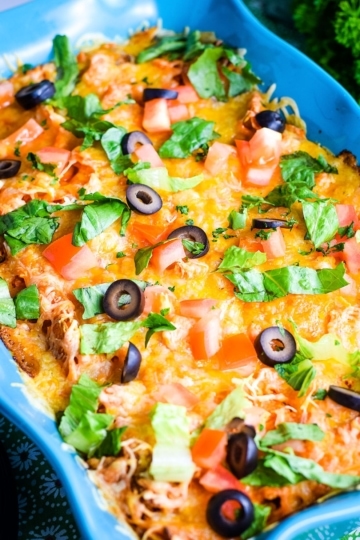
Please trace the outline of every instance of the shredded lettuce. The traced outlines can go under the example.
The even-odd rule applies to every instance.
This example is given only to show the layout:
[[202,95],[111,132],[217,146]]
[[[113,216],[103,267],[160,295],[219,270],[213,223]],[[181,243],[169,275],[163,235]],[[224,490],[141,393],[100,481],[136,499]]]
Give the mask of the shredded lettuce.
[[16,327],[16,316],[15,305],[13,299],[11,298],[7,283],[3,278],[0,278],[0,324],[14,328]]
[[173,482],[185,482],[191,480],[195,470],[195,466],[192,460],[190,449],[189,421],[186,415],[186,407],[169,404],[157,403],[154,408],[151,414],[151,423],[155,434],[156,442],[153,451],[152,462],[150,468],[150,473],[156,481]]
[[220,135],[214,131],[215,122],[205,120],[198,117],[193,117],[191,119],[174,123],[171,127],[173,132],[170,138],[160,147],[159,152],[160,157],[165,158],[184,158],[188,157],[196,150],[201,148],[210,141],[219,137]]
[[37,286],[34,284],[19,292],[15,299],[16,315],[17,319],[38,319],[40,315],[40,301],[39,292]]
[[138,169],[134,168],[125,170],[124,173],[132,183],[140,183],[148,186],[156,190],[160,190],[172,192],[178,192],[193,188],[202,182],[204,178],[202,174],[189,178],[184,178],[170,177],[166,168],[164,167],[155,167],[149,168]]
[[289,440],[300,440],[321,441],[324,439],[325,433],[315,424],[287,423],[280,423],[275,430],[268,431],[265,436],[261,440],[261,446],[271,446],[283,443]]
[[235,417],[244,418],[245,414],[244,409],[248,408],[252,406],[251,402],[246,397],[243,389],[243,385],[240,385],[232,391],[215,409],[212,414],[208,417],[205,423],[205,427],[211,429],[220,429],[222,428]]
[[330,333],[323,335],[317,342],[311,342],[300,336],[296,329],[294,332],[301,354],[306,358],[311,359],[314,361],[325,361],[331,359],[335,360],[345,365],[349,366],[351,365],[349,353],[341,343],[339,339],[336,335]]
[[231,246],[224,252],[224,257],[217,270],[220,271],[234,271],[244,269],[248,269],[266,262],[267,259],[266,254],[259,251],[255,252],[249,252],[242,248],[235,246]]

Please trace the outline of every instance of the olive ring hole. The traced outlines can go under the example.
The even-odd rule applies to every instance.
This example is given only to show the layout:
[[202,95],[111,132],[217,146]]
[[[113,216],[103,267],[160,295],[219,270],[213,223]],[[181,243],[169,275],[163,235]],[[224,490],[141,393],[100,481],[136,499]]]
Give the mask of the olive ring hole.
[[144,204],[152,204],[153,200],[151,196],[147,193],[143,191],[138,191],[136,194],[137,199],[141,200]]
[[131,302],[131,295],[125,290],[123,290],[119,292],[117,296],[118,296],[117,301],[117,305],[119,309],[125,309]]
[[278,352],[283,351],[285,348],[285,344],[279,339],[275,338],[270,341],[270,345],[273,351]]
[[[220,509],[220,511],[224,519],[227,520],[231,522],[235,522],[240,519],[241,519],[243,511],[243,509],[240,503],[235,499],[228,499],[230,500],[224,502]],[[231,501],[231,505],[227,504]]]

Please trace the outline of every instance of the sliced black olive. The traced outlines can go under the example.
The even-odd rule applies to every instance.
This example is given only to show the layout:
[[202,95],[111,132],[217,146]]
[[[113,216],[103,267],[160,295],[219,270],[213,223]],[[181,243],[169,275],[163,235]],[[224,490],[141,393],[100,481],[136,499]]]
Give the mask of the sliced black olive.
[[124,364],[121,376],[121,383],[128,383],[136,378],[139,371],[142,359],[141,353],[137,347],[133,343],[129,342],[129,346],[124,362]]
[[143,93],[143,100],[144,102],[160,98],[168,99],[170,100],[177,99],[178,95],[178,92],[173,90],[168,89],[150,88],[146,88]]
[[204,246],[199,252],[194,252],[184,246],[185,251],[188,258],[199,258],[205,255],[209,250],[209,242],[206,234],[204,230],[199,227],[191,225],[193,226],[183,226],[176,229],[169,234],[168,239],[172,239],[179,238],[183,240],[188,240],[194,243],[201,244]]
[[0,160],[0,179],[5,179],[13,177],[17,174],[19,170],[21,165],[21,161],[19,160]]
[[283,133],[285,129],[285,120],[283,116],[279,112],[270,110],[264,110],[255,115],[255,118],[257,122],[261,127],[265,127],[278,132]]
[[152,142],[143,132],[139,131],[134,131],[124,135],[121,141],[121,146],[123,154],[126,155],[133,153],[135,150],[138,143],[142,145],[147,144],[152,144]]
[[270,367],[274,367],[275,364],[282,363],[286,363],[291,361],[295,355],[296,351],[296,343],[294,338],[290,332],[285,329],[276,326],[274,327],[270,327],[262,331],[255,340],[254,344],[259,360]]
[[17,101],[24,109],[28,110],[32,108],[46,100],[51,98],[55,93],[55,88],[54,84],[50,81],[46,79],[38,83],[29,85],[20,89],[15,95]]
[[[227,489],[220,492],[211,497],[208,503],[206,511],[206,518],[209,525],[216,533],[225,538],[232,538],[237,537],[243,533],[252,524],[254,517],[254,507],[249,497],[242,492],[234,489]],[[240,505],[239,511],[234,519],[228,519],[222,512],[222,506],[229,501],[237,501]]]
[[120,321],[126,321],[137,317],[142,313],[144,306],[144,295],[140,288],[132,280],[126,279],[121,279],[112,283],[107,290],[103,299],[103,308],[104,312],[114,319]]
[[356,411],[360,412],[360,393],[353,391],[349,389],[337,386],[331,385],[328,391],[328,397],[337,403],[343,406]]
[[234,434],[241,433],[245,433],[250,436],[250,437],[255,438],[256,434],[256,431],[254,427],[250,425],[245,424],[243,419],[242,419],[238,417],[235,417],[225,426],[225,430],[228,435],[228,437],[230,437]]
[[258,449],[252,436],[244,432],[232,434],[228,440],[226,457],[226,461],[232,473],[239,479],[240,479],[250,474],[255,470],[258,462]]
[[162,200],[159,194],[154,190],[150,187],[142,184],[134,184],[127,187],[126,194],[126,199],[131,210],[144,215],[149,215],[154,214],[160,210],[162,206]]
[[284,228],[289,228],[289,223],[285,220],[280,219],[262,218],[254,218],[252,221],[252,228],[255,229],[274,229],[279,227]]

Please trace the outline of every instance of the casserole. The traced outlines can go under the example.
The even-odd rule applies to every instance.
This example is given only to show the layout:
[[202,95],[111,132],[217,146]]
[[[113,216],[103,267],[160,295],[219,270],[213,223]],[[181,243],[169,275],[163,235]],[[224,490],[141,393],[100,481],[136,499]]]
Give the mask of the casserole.
[[[98,495],[93,495],[94,500],[89,502],[83,495],[88,490],[83,485],[85,474],[78,469],[82,467],[72,454],[67,454],[68,448],[59,442],[57,431],[52,421],[36,409],[28,411],[28,404],[14,378],[15,371],[5,369],[1,376],[3,388],[3,405],[6,413],[21,427],[27,431],[41,446],[55,465],[59,465],[57,454],[61,456],[62,471],[61,476],[65,486],[71,491],[70,495],[80,526],[88,538],[105,538],[109,531],[109,537],[114,537],[114,527],[119,531],[118,538],[131,538],[130,534],[100,509],[100,518],[93,510],[94,505],[99,504]],[[299,104],[303,115],[309,126],[309,136],[336,152],[344,148],[355,151],[357,144],[355,125],[359,113],[356,106],[342,89],[335,84],[335,100],[331,94],[328,100],[323,99],[322,90],[331,81],[311,64],[314,76],[318,75],[320,91],[307,95],[297,80],[306,70],[301,71],[299,65],[295,62],[291,64],[296,75],[296,93],[292,89],[295,79],[288,83],[285,79],[279,78],[265,61],[249,51],[249,56],[259,73],[266,82],[279,81],[279,93],[292,95]],[[164,24],[177,30],[186,24],[203,29],[212,28],[222,37],[231,43],[248,46],[251,41],[251,34],[259,35],[259,26],[250,27],[246,12],[240,4],[223,4],[218,9],[210,3],[197,6],[189,18],[185,9],[183,13],[184,20],[180,20],[180,11],[174,21],[174,7],[161,6],[160,13],[164,18]],[[51,36],[57,31],[67,33],[74,39],[85,31],[84,18],[77,27],[62,26],[64,13],[74,22],[79,20],[76,9],[81,8],[80,3],[56,3],[51,14],[45,15],[44,2],[35,0],[34,3],[18,10],[28,16],[23,35],[30,39],[33,29],[40,24],[43,16],[49,23],[48,29]],[[99,21],[93,16],[97,4],[105,15],[110,14],[105,23],[104,31],[112,37],[113,28],[110,16],[111,12],[110,6],[122,15],[121,19],[125,32],[124,13],[130,18],[126,22],[126,28],[141,21],[139,15],[154,20],[158,14],[155,4],[127,4],[104,2],[92,2],[87,13],[93,20],[87,29],[94,30],[95,21],[98,29]],[[20,47],[13,47],[25,62],[29,61],[38,62],[45,60],[42,51],[49,50],[48,43],[35,42],[33,50],[25,51],[25,43]],[[285,49],[285,58],[276,53],[276,39],[272,49],[269,45],[269,34],[265,31],[266,49],[272,58],[276,57],[283,68],[286,57],[290,55],[290,49]],[[238,43],[236,36],[241,20],[247,21],[247,26],[241,28],[242,42]],[[11,25],[6,13],[3,18],[4,30],[11,34]],[[225,33],[219,25],[219,21],[234,21],[231,28],[227,23]],[[4,361],[6,366],[11,366],[11,362],[6,355]],[[12,400],[17,404],[19,410],[13,411]],[[5,40],[11,47],[11,35]],[[305,95],[306,101],[303,108],[301,98]],[[89,492],[96,493],[95,488],[91,485]],[[286,69],[286,75],[291,76],[291,69]],[[314,120],[314,110],[320,115]],[[93,529],[101,522],[101,529]],[[316,126],[321,126],[324,131],[320,132]],[[55,19],[59,27],[52,26]],[[347,139],[347,133],[355,134]],[[20,15],[16,22],[22,21]],[[207,14],[203,20],[204,10]],[[29,424],[23,419],[28,419]]]

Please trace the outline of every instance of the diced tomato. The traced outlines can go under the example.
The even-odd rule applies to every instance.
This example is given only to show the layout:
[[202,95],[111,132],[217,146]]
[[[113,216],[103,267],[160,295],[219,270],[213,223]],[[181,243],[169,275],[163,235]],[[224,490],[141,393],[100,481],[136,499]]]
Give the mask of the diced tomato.
[[152,254],[151,260],[151,264],[154,268],[156,270],[161,273],[172,264],[185,258],[186,255],[181,239],[175,239],[174,241],[168,242],[153,249]]
[[230,155],[236,153],[235,147],[227,144],[221,143],[216,141],[212,145],[209,150],[204,164],[206,170],[212,175],[216,175],[226,166],[228,159]]
[[14,98],[14,91],[13,84],[9,81],[4,81],[0,83],[0,109],[11,104],[13,102]]
[[64,169],[69,161],[71,153],[70,150],[60,148],[52,147],[45,147],[35,153],[39,158],[42,163],[47,164],[56,164],[56,168],[55,173],[59,175]]
[[1,141],[7,145],[12,146],[16,144],[19,140],[24,145],[31,142],[43,133],[43,129],[35,120],[31,118],[20,128],[14,132],[6,138]]
[[286,251],[286,246],[282,232],[279,226],[274,232],[272,232],[267,240],[261,240],[261,244],[266,255],[268,259],[273,259],[279,257],[284,256]]
[[174,90],[178,92],[178,95],[177,100],[181,103],[185,104],[189,103],[193,103],[199,101],[199,97],[192,85],[181,85],[174,88]]
[[185,317],[194,318],[201,318],[205,316],[212,308],[216,306],[217,301],[212,299],[196,299],[192,300],[184,300],[179,303],[180,314]]
[[348,275],[346,274],[345,273],[344,278],[348,283],[349,284],[345,286],[340,289],[341,293],[347,296],[351,296],[355,297],[357,294],[357,289],[355,280]]
[[353,222],[355,230],[359,228],[359,220],[354,206],[352,205],[340,204],[336,204],[335,206],[339,222],[339,227],[345,227],[350,226]]
[[149,242],[151,244],[155,244],[161,241],[166,239],[170,231],[166,227],[157,225],[153,225],[141,223],[133,222],[132,227],[133,231],[142,238]]
[[246,365],[246,364],[257,360],[257,355],[253,344],[246,333],[242,333],[228,336],[222,341],[221,347],[218,353],[219,363],[220,370],[224,371],[234,369]]
[[82,276],[86,271],[98,265],[98,260],[90,249],[86,244],[81,247],[74,246],[72,243],[72,232],[56,240],[47,246],[43,252],[43,256],[47,259],[57,272],[61,274],[66,280],[72,280]]
[[143,126],[146,131],[153,133],[168,131],[171,129],[171,125],[169,113],[168,114],[167,100],[163,98],[158,98],[145,102],[144,107]]
[[183,406],[189,409],[193,408],[199,401],[198,397],[180,383],[168,383],[160,386],[157,393],[158,399],[160,401],[164,401],[168,403],[176,405]]
[[142,145],[135,149],[134,153],[140,161],[146,162],[150,162],[151,167],[164,167],[164,164],[161,159],[159,155],[152,144],[148,143]]
[[342,257],[341,258],[345,261],[347,268],[350,273],[355,274],[360,271],[360,244],[356,240],[354,236],[353,238],[347,239],[344,243],[344,250],[340,253]]
[[228,470],[220,464],[214,468],[209,470],[200,478],[199,483],[208,491],[213,493],[217,493],[226,489],[235,489],[239,490],[242,486],[238,479]]
[[194,358],[200,360],[209,358],[216,354],[220,347],[220,329],[219,316],[220,314],[219,310],[211,310],[208,314],[201,318],[189,331],[189,342]]
[[169,106],[168,108],[171,124],[175,123],[175,122],[188,120],[190,117],[190,115],[188,107],[184,104],[180,103],[181,104]]
[[192,448],[192,457],[195,464],[202,468],[211,469],[215,468],[225,457],[227,441],[227,434],[223,431],[204,428]]
[[281,134],[273,130],[266,128],[261,128],[255,132],[250,141],[235,140],[240,160],[244,170],[244,182],[255,185],[267,185],[270,181],[273,174],[279,162],[281,143],[282,138]]
[[147,286],[144,292],[145,302],[143,312],[145,315],[151,312],[159,313],[163,309],[170,309],[170,313],[174,313],[174,305],[176,298],[174,294],[167,288],[159,285]]

